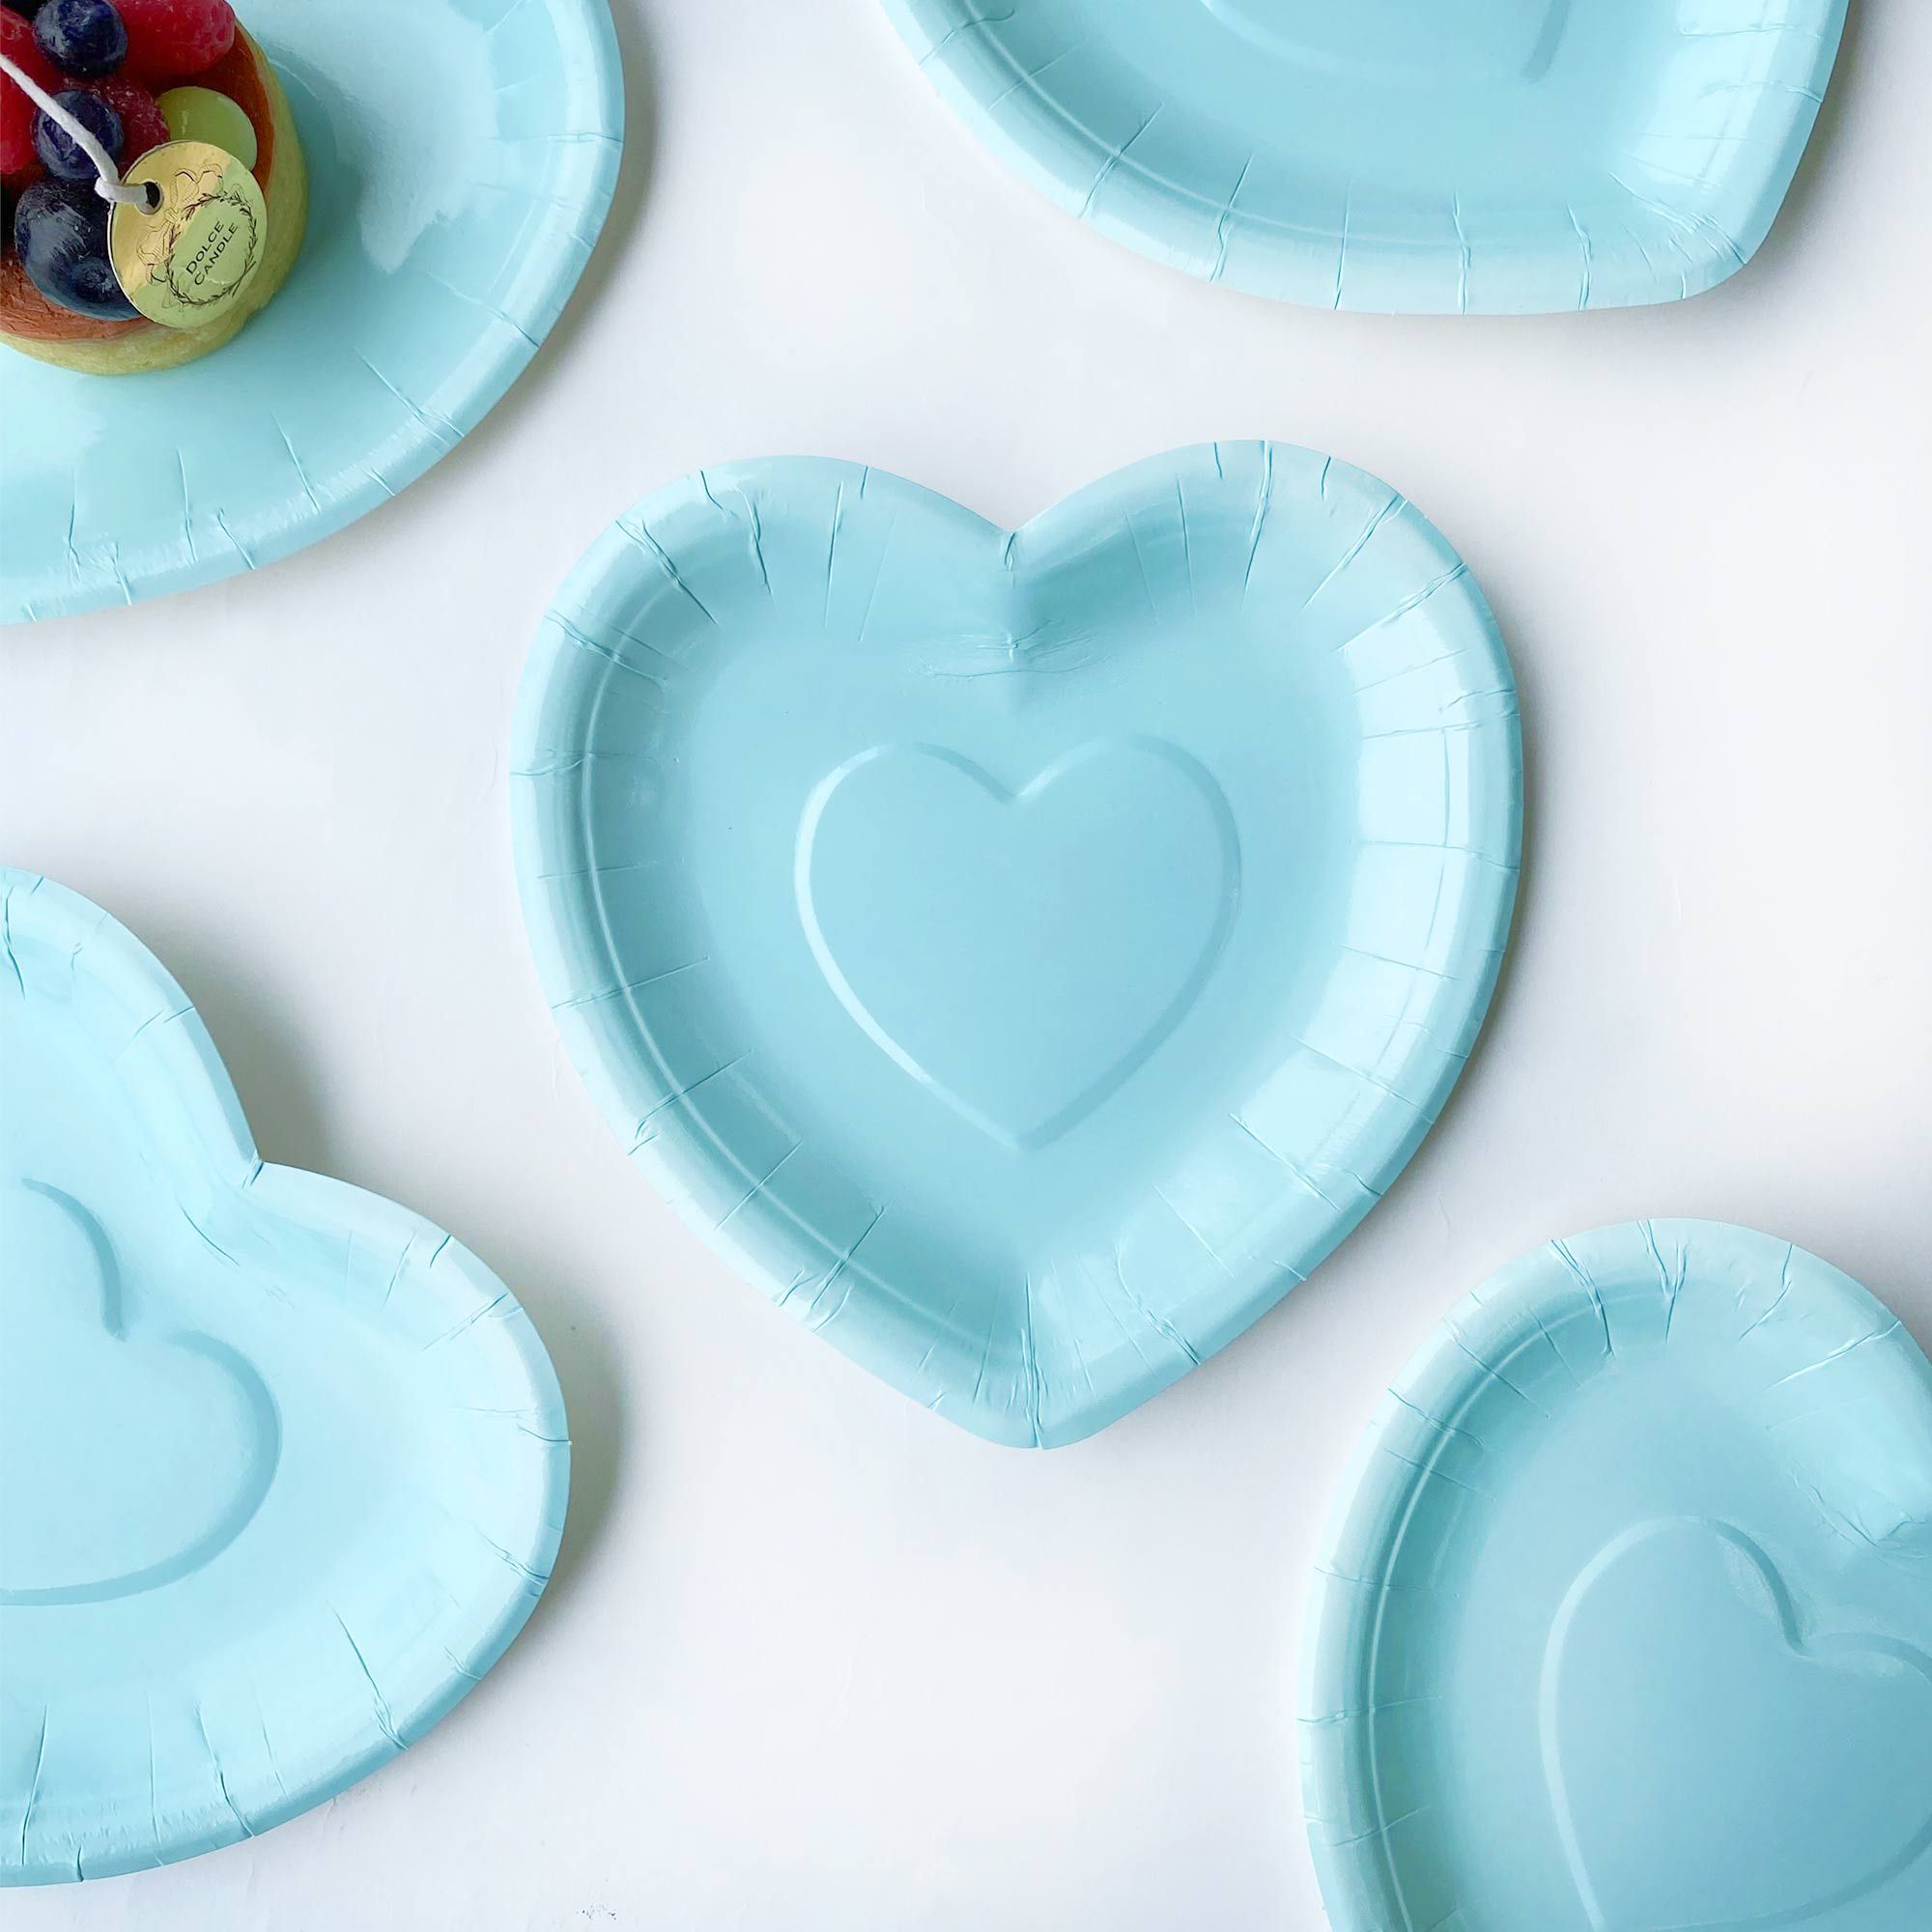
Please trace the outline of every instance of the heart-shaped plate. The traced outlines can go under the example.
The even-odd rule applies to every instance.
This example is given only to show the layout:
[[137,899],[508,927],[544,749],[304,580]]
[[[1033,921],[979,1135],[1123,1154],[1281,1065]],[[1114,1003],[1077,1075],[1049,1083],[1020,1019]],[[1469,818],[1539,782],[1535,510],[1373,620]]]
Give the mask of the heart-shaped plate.
[[1338,1506],[1310,1603],[1301,1733],[1305,1802],[1321,1887],[1336,1932],[1922,1932],[1932,1914],[1932,1366],[1898,1320],[1851,1279],[1783,1240],[1710,1223],[1659,1221],[1611,1228],[1551,1246],[1511,1266],[1463,1303],[1410,1364],[1360,1445]]
[[1686,298],[1724,280],[1751,258],[1775,220],[1809,136],[1842,33],[1847,0],[886,0],[887,12],[944,96],[995,150],[1057,202],[1130,245],[1200,275],[1266,296],[1331,308],[1421,312],[1532,312],[1629,305]]
[[715,469],[643,501],[597,543],[553,608],[526,672],[512,757],[519,875],[540,973],[572,1054],[621,1142],[706,1236],[784,1307],[915,1399],[991,1439],[1038,1446],[1075,1439],[1124,1413],[1240,1332],[1346,1236],[1417,1148],[1476,1038],[1512,915],[1520,834],[1520,753],[1512,674],[1485,603],[1444,539],[1385,484],[1309,451],[1254,443],[1196,448],[1133,466],[1010,534],[903,480],[847,464],[795,459]]
[[0,1886],[93,1878],[185,1858],[283,1823],[367,1774],[435,1724],[502,1654],[544,1588],[563,1520],[569,1456],[560,1395],[541,1341],[504,1286],[442,1232],[383,1199],[259,1159],[213,1045],[182,990],[130,934],[78,895],[34,876],[0,869]]
[[242,17],[286,84],[310,178],[308,230],[289,282],[234,341],[196,363],[165,372],[102,378],[52,367],[0,346],[0,417],[9,455],[0,481],[0,622],[50,616],[191,587],[276,560],[331,533],[401,492],[471,430],[522,372],[561,312],[596,242],[615,185],[623,128],[622,71],[606,0],[243,0]]

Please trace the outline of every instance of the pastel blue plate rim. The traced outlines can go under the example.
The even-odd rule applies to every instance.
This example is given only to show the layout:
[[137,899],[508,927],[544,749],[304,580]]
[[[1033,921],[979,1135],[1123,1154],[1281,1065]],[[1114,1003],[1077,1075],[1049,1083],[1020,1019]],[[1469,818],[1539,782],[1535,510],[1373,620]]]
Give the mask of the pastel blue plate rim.
[[[1669,222],[1669,249],[1619,248],[1615,256],[1583,244],[1578,297],[1559,298],[1539,274],[1534,293],[1491,300],[1471,294],[1473,252],[1458,222],[1434,248],[1351,233],[1314,212],[1304,222],[1255,214],[1235,206],[1240,194],[1162,175],[1060,104],[1036,74],[993,47],[992,33],[1042,0],[1015,0],[999,10],[973,0],[882,0],[885,13],[942,99],[999,158],[1062,209],[1130,248],[1189,274],[1263,297],[1316,307],[1380,313],[1528,314],[1643,305],[1683,299],[1716,287],[1747,266],[1769,234],[1795,179],[1834,66],[1850,0],[1796,0],[1764,28],[1804,48],[1776,86],[1766,81],[1757,112],[1773,124],[1771,134],[1751,138],[1766,150],[1744,218],[1731,233],[1694,215]],[[1346,288],[1341,260],[1370,268],[1378,296],[1360,299]],[[1442,273],[1421,275],[1431,255],[1440,259]]]
[[[497,1499],[505,1515],[476,1528],[496,1552],[488,1567],[494,1601],[479,1593],[460,1634],[473,1643],[467,1660],[447,1653],[435,1685],[408,1702],[368,1684],[373,1696],[358,1749],[303,1779],[290,1758],[270,1759],[274,1796],[257,1803],[254,1780],[230,1762],[200,1812],[171,1812],[165,1832],[107,1834],[53,1860],[29,1856],[35,1814],[49,1795],[38,1769],[25,1809],[0,1838],[0,1889],[114,1876],[201,1855],[284,1824],[362,1779],[440,1722],[487,1674],[522,1630],[544,1591],[559,1544],[568,1502],[570,1454],[564,1401],[550,1357],[526,1313],[499,1278],[443,1230],[384,1197],[320,1174],[264,1162],[213,1039],[180,985],[134,933],[83,895],[41,874],[0,866],[0,998],[31,996],[19,953],[29,943],[79,959],[123,1013],[144,1013],[119,1050],[139,1060],[141,1092],[180,1110],[182,1136],[157,1151],[173,1182],[209,1197],[245,1196],[253,1211],[295,1227],[346,1228],[375,1291],[407,1280],[449,1324],[445,1357],[486,1364],[517,1401],[501,1409],[503,1441],[526,1474],[516,1496]],[[11,1618],[63,1614],[59,1610],[0,1605],[0,1632]],[[9,1644],[0,1635],[0,1694],[9,1690]]]
[[[269,565],[340,531],[418,480],[490,412],[531,362],[578,284],[598,240],[614,195],[624,139],[625,106],[621,56],[608,0],[490,0],[498,7],[497,26],[523,8],[540,7],[555,27],[569,77],[549,140],[599,156],[588,171],[557,185],[544,233],[495,301],[466,296],[478,318],[471,338],[452,346],[448,378],[436,387],[433,407],[397,393],[395,413],[381,446],[321,477],[291,447],[276,449],[250,509],[209,513],[191,498],[184,504],[180,534],[124,556],[118,545],[75,544],[71,520],[65,550],[32,556],[17,535],[0,543],[0,623],[14,624],[81,612],[186,590]],[[210,384],[218,398],[221,360],[271,322],[278,305],[307,300],[300,257],[289,283],[238,343],[184,369],[141,376],[89,377],[41,364],[0,345],[0,407],[12,390],[34,384],[110,408],[116,384],[168,384],[196,396]],[[276,10],[291,0],[256,0],[241,11],[273,66],[281,67]],[[316,201],[320,144],[297,88],[291,87]],[[389,278],[396,301],[411,299],[408,273]]]
[[[1660,1218],[1605,1226],[1549,1243],[1510,1264],[1458,1303],[1413,1354],[1357,1440],[1330,1506],[1304,1607],[1298,1715],[1304,1820],[1324,1905],[1336,1932],[1394,1932],[1412,1923],[1393,1876],[1388,1851],[1389,1817],[1380,1798],[1372,1709],[1362,1706],[1387,1591],[1375,1593],[1373,1612],[1360,1600],[1365,1579],[1391,1564],[1419,1500],[1438,1473],[1431,1460],[1416,1461],[1416,1431],[1426,1429],[1440,1452],[1471,1389],[1503,1379],[1497,1368],[1527,1341],[1548,1340],[1550,1323],[1585,1297],[1603,1318],[1605,1295],[1628,1278],[1633,1253],[1646,1257],[1660,1274],[1667,1340],[1678,1295],[1730,1293],[1732,1283],[1758,1274],[1777,1287],[1744,1326],[1747,1335],[1774,1313],[1818,1317],[1889,1357],[1901,1387],[1917,1391],[1932,1425],[1932,1363],[1889,1307],[1850,1275],[1793,1243],[1744,1226],[1706,1220]],[[1666,1253],[1679,1264],[1674,1284],[1661,1257]]]
[[[1522,766],[1514,672],[1499,630],[1466,566],[1424,515],[1382,481],[1322,453],[1266,441],[1204,443],[1141,459],[1075,490],[1009,532],[941,493],[869,465],[803,455],[716,465],[645,495],[599,536],[562,584],[531,647],[516,698],[510,759],[514,868],[538,979],[575,1067],[621,1147],[686,1224],[742,1278],[889,1385],[990,1442],[1041,1449],[1080,1440],[1129,1413],[1244,1331],[1351,1234],[1411,1159],[1448,1099],[1491,1010],[1516,912],[1523,819]],[[1009,556],[1037,529],[1049,550],[1073,554],[1075,528],[1118,529],[1129,510],[1185,500],[1190,483],[1233,474],[1250,456],[1262,492],[1251,544],[1303,485],[1322,501],[1348,478],[1368,487],[1380,508],[1329,576],[1339,575],[1385,520],[1412,522],[1439,573],[1403,600],[1398,615],[1444,589],[1467,600],[1467,665],[1457,659],[1458,702],[1476,706],[1458,732],[1498,725],[1497,794],[1468,836],[1486,888],[1459,928],[1453,956],[1469,987],[1459,1052],[1446,1047],[1406,1131],[1350,1151],[1368,1170],[1349,1169],[1349,1199],[1332,1208],[1317,1251],[1301,1253],[1245,1302],[1238,1319],[1144,1367],[1137,1380],[1043,1434],[1037,1417],[1019,1434],[975,1396],[933,1394],[890,1334],[821,1327],[765,1242],[742,1233],[745,1207],[770,1180],[740,1166],[672,1072],[617,963],[600,887],[590,897],[589,926],[548,888],[583,875],[590,795],[558,812],[543,794],[561,775],[586,771],[596,752],[565,756],[558,745],[583,746],[612,673],[653,649],[633,628],[640,569],[717,623],[680,567],[664,517],[682,506],[714,512],[765,487],[804,495],[816,483],[843,505],[869,496],[916,501],[923,515],[951,524],[965,544]],[[651,1081],[608,1052],[591,1015],[615,997],[640,1032]],[[721,1218],[714,1199],[720,1163],[731,1168],[737,1208]],[[749,541],[765,570],[756,510]]]

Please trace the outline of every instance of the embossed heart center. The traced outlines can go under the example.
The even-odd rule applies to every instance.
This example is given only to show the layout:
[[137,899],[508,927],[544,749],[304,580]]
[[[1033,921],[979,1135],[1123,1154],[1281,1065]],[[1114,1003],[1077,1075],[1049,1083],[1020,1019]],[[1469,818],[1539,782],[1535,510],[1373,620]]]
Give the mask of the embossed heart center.
[[[1545,1769],[1571,1871],[1595,1932],[1647,1932],[1660,1927],[1747,1932],[1804,1923],[1876,1891],[1932,1850],[1932,1656],[1889,1637],[1813,1629],[1769,1555],[1730,1524],[1687,1518],[1641,1523],[1609,1546],[1574,1583],[1553,1627],[1542,1672],[1541,1729]],[[1646,1775],[1657,1762],[1672,1766],[1668,1779]]]
[[22,1473],[0,1505],[0,1607],[27,1607],[103,1603],[143,1593],[188,1576],[225,1549],[255,1516],[272,1479],[279,1454],[279,1424],[273,1401],[251,1365],[209,1335],[141,1327],[128,1320],[115,1252],[99,1224],[71,1196],[31,1182],[6,1190],[0,1201],[0,1247],[6,1269],[0,1315],[0,1467]]
[[797,832],[795,884],[799,914],[817,964],[851,1019],[907,1074],[994,1140],[1022,1152],[1049,1144],[1077,1125],[1159,1050],[1209,982],[1239,899],[1240,856],[1233,816],[1213,778],[1183,750],[1145,737],[1092,742],[1069,752],[1014,791],[972,760],[932,745],[884,746],[844,761],[814,788]]

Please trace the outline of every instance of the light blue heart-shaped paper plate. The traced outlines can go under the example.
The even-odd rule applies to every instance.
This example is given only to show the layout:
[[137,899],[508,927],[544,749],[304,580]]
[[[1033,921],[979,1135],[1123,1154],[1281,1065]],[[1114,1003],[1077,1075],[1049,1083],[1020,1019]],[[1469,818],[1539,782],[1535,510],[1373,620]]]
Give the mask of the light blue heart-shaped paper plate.
[[885,0],[887,11],[941,93],[998,153],[1057,202],[1121,241],[1191,272],[1263,295],[1324,307],[1391,312],[1536,312],[1630,305],[1686,298],[1721,282],[1751,258],[1775,220],[1812,128],[1842,32],[1847,0]]
[[93,1878],[179,1860],[268,1830],[361,1778],[435,1724],[503,1653],[544,1588],[564,1519],[568,1458],[561,1397],[542,1345],[513,1295],[447,1235],[390,1203],[325,1178],[262,1162],[208,1034],[178,985],[129,933],[86,900],[43,879],[0,869],[0,1886]]
[[1130,467],[1010,534],[899,478],[843,463],[789,459],[712,470],[643,500],[599,541],[565,586],[532,650],[512,755],[517,865],[538,968],[570,1051],[622,1144],[705,1236],[792,1315],[920,1402],[999,1442],[1061,1444],[1118,1418],[1237,1335],[1352,1230],[1420,1144],[1476,1038],[1512,915],[1520,838],[1520,753],[1513,677],[1487,606],[1449,544],[1387,485],[1310,451],[1251,442],[1192,449]]
[[334,532],[413,482],[480,420],[525,367],[563,308],[598,237],[616,180],[623,127],[622,71],[605,0],[247,0],[244,18],[287,86],[310,174],[310,218],[304,247],[285,287],[235,341],[191,366],[139,376],[87,377],[0,348],[0,622],[44,617],[184,589],[271,562]]
[[1932,1364],[1890,1312],[1845,1275],[1780,1239],[1706,1222],[1660,1221],[1611,1228],[1550,1246],[1510,1266],[1454,1312],[1395,1385],[1355,1456],[1310,1601],[1301,1736],[1305,1798],[1322,1890],[1336,1932],[1921,1932],[1932,1920]]

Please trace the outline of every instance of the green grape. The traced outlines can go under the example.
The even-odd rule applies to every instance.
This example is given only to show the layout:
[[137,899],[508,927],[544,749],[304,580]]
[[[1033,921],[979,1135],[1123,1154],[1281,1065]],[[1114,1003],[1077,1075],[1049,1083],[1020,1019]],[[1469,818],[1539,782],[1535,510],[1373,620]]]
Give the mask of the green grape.
[[185,86],[163,93],[157,101],[173,139],[204,142],[224,150],[252,169],[257,161],[258,148],[254,128],[246,112],[228,97],[209,88]]

